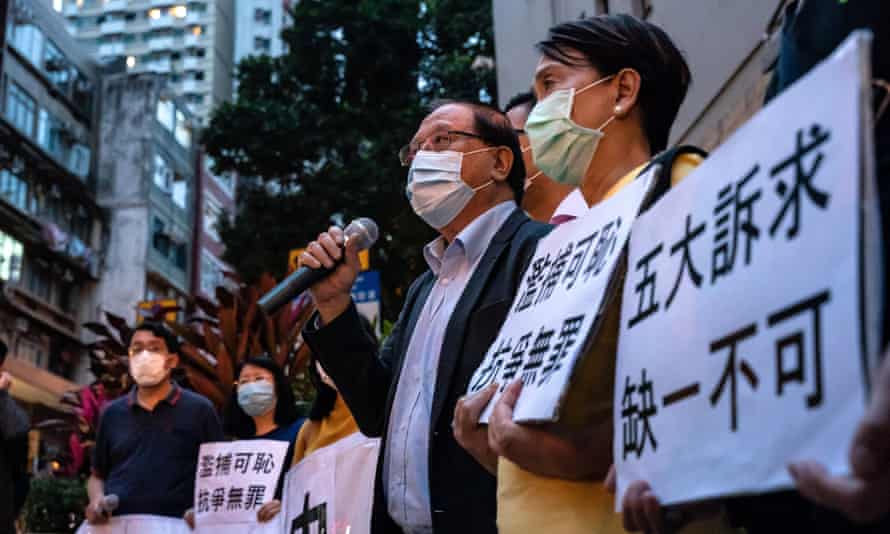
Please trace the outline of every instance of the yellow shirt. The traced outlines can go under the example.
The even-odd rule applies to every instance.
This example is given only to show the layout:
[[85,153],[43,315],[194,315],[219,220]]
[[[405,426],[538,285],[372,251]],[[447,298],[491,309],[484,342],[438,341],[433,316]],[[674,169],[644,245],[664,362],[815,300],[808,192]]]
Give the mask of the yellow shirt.
[[[614,512],[614,498],[599,481],[574,481],[538,476],[523,469],[506,459],[500,458],[498,464],[497,522],[500,534],[528,534],[533,533],[576,534],[624,533],[621,516]],[[597,392],[594,401],[589,403],[585,417],[612,417],[615,366],[621,298],[620,294],[614,297],[605,315],[601,330],[584,362],[595,367],[594,371],[585,370],[581,375],[594,377],[592,383],[583,385],[583,389]],[[672,185],[678,183],[701,162],[701,157],[690,154],[683,154],[677,158],[672,169]],[[698,522],[683,529],[684,533],[700,532],[715,533],[733,532],[722,519]],[[609,198],[634,179],[646,165],[642,165],[624,176],[607,193],[604,198]]]
[[333,410],[320,421],[307,421],[301,428],[296,439],[292,464],[294,465],[316,450],[331,444],[359,431],[357,424],[341,396],[338,393]]

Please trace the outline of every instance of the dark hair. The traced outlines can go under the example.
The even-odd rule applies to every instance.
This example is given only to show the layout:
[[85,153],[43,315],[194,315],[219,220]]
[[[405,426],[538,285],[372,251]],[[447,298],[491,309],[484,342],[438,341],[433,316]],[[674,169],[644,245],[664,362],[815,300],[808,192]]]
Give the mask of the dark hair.
[[[593,66],[604,76],[616,74],[622,69],[629,68],[637,71],[642,79],[638,97],[643,118],[643,128],[653,154],[666,148],[671,127],[691,83],[691,74],[684,57],[667,34],[656,25],[626,14],[614,15],[602,15],[556,25],[549,30],[547,39],[538,43],[536,47],[546,57],[570,66]],[[581,53],[586,61],[572,57],[570,49]]]
[[505,114],[515,108],[527,106],[530,109],[536,105],[537,99],[532,91],[526,91],[515,95],[509,100],[504,109]]
[[468,107],[473,111],[475,131],[484,141],[493,146],[504,146],[509,148],[513,154],[513,164],[507,177],[507,181],[514,194],[515,201],[520,204],[523,196],[526,171],[518,138],[509,120],[504,113],[486,104],[475,102],[443,99],[435,101],[431,107],[430,113],[446,105],[456,105]]
[[7,355],[8,349],[7,345],[1,340],[0,341],[0,365],[2,365],[5,361]]
[[[291,425],[299,418],[294,395],[289,382],[280,366],[267,356],[263,355],[249,358],[238,366],[235,375],[236,379],[247,365],[259,367],[271,372],[274,377],[275,392],[277,397],[274,418],[275,423],[280,427]],[[238,403],[237,391],[233,389],[224,411],[224,430],[226,434],[241,439],[254,437],[256,433],[256,428],[252,417],[246,414]]]
[[164,340],[169,353],[178,353],[180,346],[177,336],[172,333],[168,328],[161,323],[150,321],[145,321],[134,327],[126,343],[130,345],[136,332],[141,331],[147,331]]
[[[316,395],[309,412],[308,418],[312,421],[320,421],[329,415],[335,405],[338,393],[337,391],[322,381],[321,377],[316,368],[317,359],[314,354],[310,354],[308,366],[308,372],[310,380],[316,390]],[[376,333],[372,324],[366,317],[359,315],[359,319],[365,335],[377,341]]]

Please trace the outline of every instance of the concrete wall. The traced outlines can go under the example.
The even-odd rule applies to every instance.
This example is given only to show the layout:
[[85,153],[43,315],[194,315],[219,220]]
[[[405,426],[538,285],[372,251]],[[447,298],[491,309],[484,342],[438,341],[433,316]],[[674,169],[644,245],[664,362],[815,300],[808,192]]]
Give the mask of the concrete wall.
[[760,0],[756,2],[740,2],[709,0],[611,0],[604,2],[597,0],[493,0],[499,96],[502,105],[513,95],[529,87],[538,56],[533,47],[534,43],[542,39],[551,25],[580,16],[599,14],[607,4],[610,13],[629,13],[647,18],[665,29],[685,55],[693,74],[693,84],[680,111],[671,136],[672,142],[689,142],[712,148],[724,139],[739,125],[759,109],[768,76],[764,75],[764,64],[769,62],[764,37],[770,30],[770,22],[784,0]]
[[98,200],[111,214],[110,228],[111,236],[100,286],[101,308],[122,316],[129,321],[135,320],[135,306],[145,295],[149,225],[148,181],[151,172],[153,144],[150,137],[155,121],[155,106],[164,84],[163,78],[156,75],[115,75],[103,82],[98,175]]

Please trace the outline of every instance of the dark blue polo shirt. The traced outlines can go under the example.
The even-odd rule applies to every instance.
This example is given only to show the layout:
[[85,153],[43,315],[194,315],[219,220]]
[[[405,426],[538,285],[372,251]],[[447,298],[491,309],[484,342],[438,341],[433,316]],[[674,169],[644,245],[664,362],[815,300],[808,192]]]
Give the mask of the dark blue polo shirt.
[[218,416],[209,400],[174,384],[171,393],[150,412],[141,407],[136,400],[136,389],[109,404],[101,415],[96,444],[93,455],[93,470],[95,475],[104,480],[105,495],[115,494],[119,497],[120,505],[113,515],[146,514],[179,517],[193,504],[194,484],[199,448],[202,443],[224,440]]

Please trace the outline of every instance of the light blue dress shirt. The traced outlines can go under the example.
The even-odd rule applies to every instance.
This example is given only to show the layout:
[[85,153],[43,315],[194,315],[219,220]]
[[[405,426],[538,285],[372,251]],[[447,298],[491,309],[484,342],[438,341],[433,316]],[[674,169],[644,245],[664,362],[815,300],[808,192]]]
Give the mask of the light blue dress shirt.
[[383,485],[386,492],[389,514],[406,534],[424,534],[432,532],[432,516],[429,485],[429,439],[432,407],[441,351],[448,323],[453,311],[485,251],[495,235],[516,207],[515,201],[506,201],[491,208],[468,225],[447,248],[444,238],[439,237],[424,248],[424,257],[436,279],[418,319],[405,356],[391,412],[386,440],[386,455],[384,459]]

